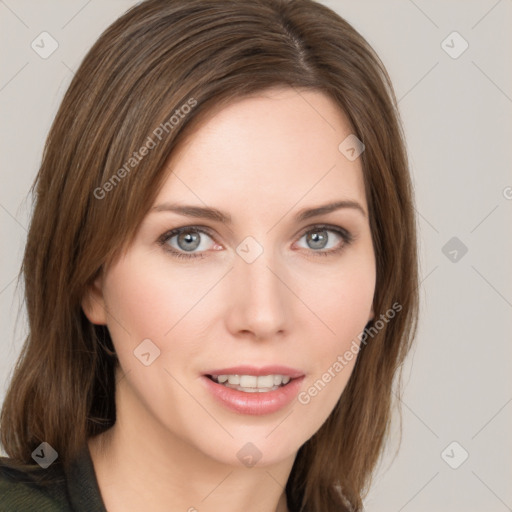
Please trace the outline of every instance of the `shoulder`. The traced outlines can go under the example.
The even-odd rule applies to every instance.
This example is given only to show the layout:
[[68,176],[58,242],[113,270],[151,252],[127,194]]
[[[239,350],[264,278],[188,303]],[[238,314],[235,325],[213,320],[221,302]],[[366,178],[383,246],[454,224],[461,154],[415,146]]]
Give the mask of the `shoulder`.
[[20,467],[7,457],[0,457],[0,512],[32,512],[36,510],[40,512],[51,512],[55,511],[64,512],[70,510],[64,474],[57,466],[47,469],[43,469],[38,466],[32,466]]

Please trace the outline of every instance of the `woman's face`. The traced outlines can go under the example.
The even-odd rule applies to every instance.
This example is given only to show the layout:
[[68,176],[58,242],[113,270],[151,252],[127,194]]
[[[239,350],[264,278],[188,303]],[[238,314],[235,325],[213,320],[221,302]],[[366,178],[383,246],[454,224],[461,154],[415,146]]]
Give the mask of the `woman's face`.
[[[319,429],[334,408],[347,383],[356,359],[344,356],[345,352],[357,353],[358,336],[372,316],[376,273],[361,164],[348,142],[338,147],[353,132],[345,116],[327,96],[313,91],[286,89],[275,89],[231,104],[204,123],[170,161],[166,180],[128,251],[105,271],[92,292],[94,300],[84,301],[84,309],[91,322],[107,324],[121,365],[117,395],[117,423],[163,443],[178,442],[189,447],[193,454],[228,464],[269,465],[291,457]],[[344,200],[348,206],[311,215],[303,215],[310,210]],[[201,209],[219,209],[230,221],[222,221],[212,214],[199,215]],[[230,387],[212,380],[217,375],[227,375]],[[169,233],[180,227],[181,233]]]

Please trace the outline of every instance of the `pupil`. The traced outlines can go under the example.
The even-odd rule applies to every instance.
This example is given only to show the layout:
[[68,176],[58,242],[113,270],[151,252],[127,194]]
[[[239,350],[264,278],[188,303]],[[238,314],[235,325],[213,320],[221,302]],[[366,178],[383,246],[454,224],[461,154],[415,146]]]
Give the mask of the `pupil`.
[[322,231],[314,232],[308,236],[308,242],[312,242],[313,246],[313,248],[321,249],[325,247],[325,243],[327,239],[327,236],[325,235],[326,231],[324,230]]
[[[199,244],[199,237],[197,233],[194,233],[189,232],[185,233],[182,233],[178,238],[178,243],[183,250],[188,251],[193,250],[197,248]],[[185,245],[185,247],[182,247],[180,242],[181,242],[184,241],[188,244],[191,242],[194,243],[195,241],[195,245]]]

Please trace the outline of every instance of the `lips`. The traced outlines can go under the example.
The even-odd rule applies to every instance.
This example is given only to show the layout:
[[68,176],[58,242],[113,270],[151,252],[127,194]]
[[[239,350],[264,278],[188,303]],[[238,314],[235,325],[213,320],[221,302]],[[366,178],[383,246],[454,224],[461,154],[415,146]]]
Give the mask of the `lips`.
[[[244,365],[235,367],[218,368],[209,370],[202,375],[201,381],[208,393],[214,398],[217,403],[238,414],[251,415],[263,415],[275,413],[288,407],[296,397],[300,390],[305,376],[300,370],[280,365],[270,365],[259,367]],[[269,390],[261,392],[248,392],[248,390],[233,389],[215,381],[213,377],[220,375],[252,376],[259,377],[273,375],[280,375],[284,377],[289,377],[289,381],[285,384],[278,386],[274,386]]]
[[292,368],[280,365],[271,365],[260,367],[256,367],[248,365],[240,365],[242,366],[237,366],[208,370],[202,374],[206,376],[231,375],[251,375],[255,376],[278,375],[282,375],[290,377],[290,380],[304,376],[304,373],[297,369]]
[[221,384],[215,383],[212,379],[205,375],[200,379],[206,390],[218,404],[236,413],[246,415],[263,415],[275,413],[288,407],[297,396],[300,390],[304,377],[300,377],[290,380],[288,384],[271,391],[251,393],[228,388]]

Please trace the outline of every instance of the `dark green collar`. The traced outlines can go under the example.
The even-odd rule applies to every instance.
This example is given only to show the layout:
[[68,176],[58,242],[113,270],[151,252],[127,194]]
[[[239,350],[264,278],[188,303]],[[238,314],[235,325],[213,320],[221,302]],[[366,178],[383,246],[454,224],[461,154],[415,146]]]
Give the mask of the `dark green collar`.
[[107,512],[101,496],[88,446],[89,445],[85,444],[79,456],[71,465],[67,472],[67,488],[69,495],[72,508],[75,512]]

